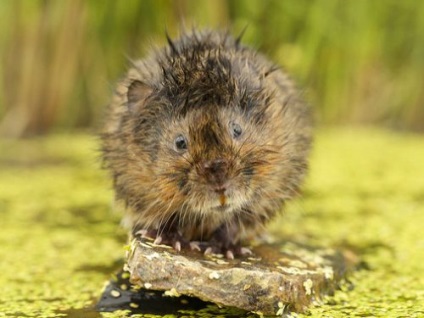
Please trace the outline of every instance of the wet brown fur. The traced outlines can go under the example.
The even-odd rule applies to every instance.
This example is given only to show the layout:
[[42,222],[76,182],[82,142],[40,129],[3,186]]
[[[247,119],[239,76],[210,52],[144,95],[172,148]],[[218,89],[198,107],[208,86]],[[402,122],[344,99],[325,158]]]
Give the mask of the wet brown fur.
[[[148,57],[135,63],[123,80],[118,84],[102,136],[104,161],[113,176],[117,200],[126,203],[126,223],[134,232],[140,229],[153,229],[161,231],[178,231],[188,240],[210,240],[219,228],[226,230],[233,244],[263,230],[263,225],[283,208],[284,202],[297,194],[307,169],[307,159],[311,141],[311,123],[308,109],[290,78],[280,69],[250,48],[240,45],[239,41],[224,33],[213,31],[194,31],[173,42],[168,38],[169,46],[155,51]],[[229,183],[225,196],[227,205],[221,207],[219,196],[214,190],[216,178]],[[177,135],[185,136],[189,144],[186,152],[176,150],[174,142]],[[235,122],[243,129],[240,138],[233,138],[231,126]],[[210,162],[224,162],[212,176],[207,168]]]

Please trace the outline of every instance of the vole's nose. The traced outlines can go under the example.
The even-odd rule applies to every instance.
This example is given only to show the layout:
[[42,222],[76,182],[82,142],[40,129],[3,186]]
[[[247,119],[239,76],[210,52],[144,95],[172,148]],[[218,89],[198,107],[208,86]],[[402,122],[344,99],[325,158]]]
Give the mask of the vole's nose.
[[228,167],[229,165],[227,160],[222,158],[218,158],[216,159],[207,161],[202,163],[202,171],[208,182],[214,186],[216,192],[221,193],[225,192],[226,188],[225,184],[227,180]]
[[218,158],[213,160],[207,161],[203,163],[203,168],[210,173],[214,174],[224,170],[226,171],[228,166],[228,161],[222,158]]

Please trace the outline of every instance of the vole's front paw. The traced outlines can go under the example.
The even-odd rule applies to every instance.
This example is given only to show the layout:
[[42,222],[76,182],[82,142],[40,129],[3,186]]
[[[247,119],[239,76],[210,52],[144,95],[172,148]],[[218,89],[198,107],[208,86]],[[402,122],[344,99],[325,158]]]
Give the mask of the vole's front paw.
[[244,256],[253,254],[251,250],[249,248],[241,246],[240,244],[221,244],[214,242],[212,242],[204,251],[205,256],[206,255],[211,254],[223,254],[228,259],[233,259],[236,257]]
[[183,249],[200,250],[200,247],[192,242],[190,242],[183,237],[178,231],[161,231],[149,229],[149,230],[144,229],[135,233],[135,235],[139,235],[141,238],[145,238],[153,240],[153,244],[158,245],[167,245],[172,247],[178,252]]
[[167,245],[172,247],[179,253],[182,249],[202,252],[206,255],[215,254],[223,254],[228,259],[234,259],[234,258],[253,254],[249,248],[241,246],[241,244],[234,244],[230,243],[218,235],[209,241],[189,241],[182,236],[178,231],[162,231],[151,229],[143,229],[134,233],[134,236],[139,238],[151,240],[156,245]]

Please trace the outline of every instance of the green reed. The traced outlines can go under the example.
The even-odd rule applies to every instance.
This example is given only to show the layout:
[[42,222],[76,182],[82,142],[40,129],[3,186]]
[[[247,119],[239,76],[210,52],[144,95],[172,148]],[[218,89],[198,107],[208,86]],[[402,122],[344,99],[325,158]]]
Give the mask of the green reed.
[[100,121],[102,112],[110,97],[114,82],[123,74],[131,59],[139,58],[153,45],[165,43],[165,30],[175,37],[183,24],[186,28],[197,27],[227,28],[238,34],[247,25],[244,42],[257,48],[288,70],[305,90],[305,95],[316,111],[318,124],[359,124],[383,125],[398,129],[424,130],[424,1],[410,0],[238,0],[141,0],[102,1],[94,0],[2,0],[0,6],[0,134],[18,136],[39,134],[57,130],[93,127]]

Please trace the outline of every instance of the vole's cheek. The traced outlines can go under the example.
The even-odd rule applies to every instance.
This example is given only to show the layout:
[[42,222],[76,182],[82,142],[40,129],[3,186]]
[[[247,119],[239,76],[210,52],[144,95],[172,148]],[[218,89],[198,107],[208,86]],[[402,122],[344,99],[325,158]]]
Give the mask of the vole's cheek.
[[244,176],[249,178],[250,179],[254,174],[254,168],[250,166],[251,167],[247,167],[242,170]]
[[178,180],[177,185],[179,190],[182,194],[186,196],[190,193],[191,189],[191,187],[188,183],[188,178],[186,177],[182,177]]
[[242,175],[241,182],[244,186],[250,186],[253,178],[255,177],[256,172],[254,167],[250,166],[246,167],[242,169],[241,177]]
[[176,190],[178,190],[182,195],[187,196],[192,190],[192,182],[189,180],[193,180],[193,177],[192,172],[190,168],[183,165],[171,168],[175,172],[175,176],[176,176],[173,180],[173,182],[176,186]]
[[178,183],[178,186],[179,190],[183,190],[183,189],[186,185],[187,184],[187,180],[186,178],[182,178],[178,181],[177,185]]

